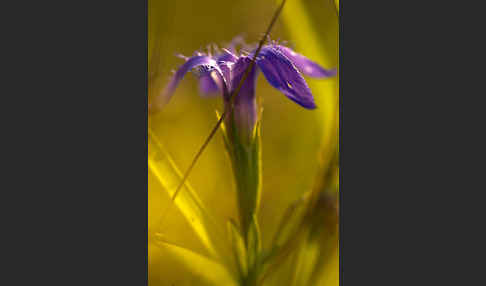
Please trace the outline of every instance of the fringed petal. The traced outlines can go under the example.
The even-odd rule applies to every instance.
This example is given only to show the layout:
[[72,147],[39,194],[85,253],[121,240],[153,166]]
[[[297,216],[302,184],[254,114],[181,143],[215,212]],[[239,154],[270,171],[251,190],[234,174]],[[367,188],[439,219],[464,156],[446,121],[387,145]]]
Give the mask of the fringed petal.
[[257,63],[268,82],[274,87],[282,92],[290,99],[307,109],[312,109],[316,107],[311,91],[306,82],[300,73],[288,58],[276,48],[272,46],[266,46],[261,49],[259,56],[258,54]]
[[289,48],[281,45],[275,47],[288,58],[295,66],[301,73],[308,76],[321,78],[332,77],[336,75],[336,68],[330,69],[326,69],[302,55],[296,52]]
[[196,74],[200,77],[208,76],[211,72],[215,70],[219,70],[215,60],[208,56],[201,55],[199,56],[194,56],[190,58],[181,66],[179,68],[169,83],[164,90],[161,95],[161,102],[163,106],[169,101],[173,94],[178,84],[183,78],[186,73],[192,69],[197,68]]

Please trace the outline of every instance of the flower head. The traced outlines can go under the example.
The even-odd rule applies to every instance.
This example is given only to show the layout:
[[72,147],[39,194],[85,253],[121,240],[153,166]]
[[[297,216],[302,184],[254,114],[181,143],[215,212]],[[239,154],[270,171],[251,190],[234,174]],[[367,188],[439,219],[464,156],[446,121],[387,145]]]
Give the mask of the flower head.
[[[305,108],[312,109],[316,107],[312,94],[302,74],[312,77],[323,78],[336,76],[336,69],[326,69],[302,55],[283,45],[275,42],[263,46],[256,60],[256,65],[242,87],[235,101],[235,107],[240,106],[244,109],[252,109],[255,97],[255,83],[260,70],[269,83],[290,99]],[[216,50],[214,55],[209,51],[205,53],[197,52],[191,57],[185,58],[186,62],[179,68],[162,94],[163,105],[168,102],[180,81],[188,71],[195,69],[195,73],[199,78],[201,94],[209,94],[219,91],[229,95],[238,85],[239,81],[253,58],[255,50],[249,53],[242,50],[239,54],[234,46],[242,40],[238,38],[232,42],[227,49]]]

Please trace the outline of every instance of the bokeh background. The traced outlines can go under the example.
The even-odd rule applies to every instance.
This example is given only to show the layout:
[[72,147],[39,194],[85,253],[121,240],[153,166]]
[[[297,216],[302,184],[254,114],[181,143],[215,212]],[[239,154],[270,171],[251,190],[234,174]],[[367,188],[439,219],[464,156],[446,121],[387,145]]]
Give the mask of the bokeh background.
[[[288,206],[312,188],[323,152],[336,142],[338,78],[321,80],[305,77],[319,106],[317,110],[306,110],[287,99],[283,94],[272,88],[260,73],[256,91],[264,109],[262,116],[263,182],[261,201],[258,217],[260,224],[264,248],[268,248],[282,216]],[[223,46],[237,36],[243,36],[248,43],[258,42],[266,29],[275,10],[280,1],[270,0],[209,0],[205,1],[185,0],[149,0],[149,100],[160,93],[161,89],[168,83],[172,70],[176,69],[184,62],[174,55],[179,53],[190,57],[195,50],[205,50],[208,44]],[[215,110],[223,110],[220,97],[200,97],[197,79],[189,73],[181,82],[169,104],[161,111],[149,115],[149,125],[181,171],[185,171],[217,120]],[[171,204],[166,188],[153,172],[149,171],[148,206],[149,244],[149,285],[199,285],[200,273],[191,269],[171,252],[152,241],[150,235],[158,231],[184,248],[204,252],[204,248],[198,240],[182,215]],[[334,0],[289,0],[271,33],[271,39],[286,40],[291,47],[327,68],[338,67],[338,39],[339,27],[338,14]],[[218,133],[198,162],[188,180],[202,202],[221,225],[225,225],[229,219],[238,220],[235,189],[229,160],[225,152],[221,134]],[[338,285],[338,251],[327,262],[320,285]],[[167,208],[167,217],[161,230],[160,219]]]

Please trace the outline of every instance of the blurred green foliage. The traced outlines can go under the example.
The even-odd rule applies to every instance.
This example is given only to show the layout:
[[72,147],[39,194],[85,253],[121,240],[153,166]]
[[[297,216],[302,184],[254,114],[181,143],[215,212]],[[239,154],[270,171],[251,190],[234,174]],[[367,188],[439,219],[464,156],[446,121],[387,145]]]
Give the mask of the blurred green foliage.
[[[149,228],[149,285],[230,285],[232,273],[226,273],[221,264],[229,263],[230,257],[219,257],[226,249],[231,257],[229,241],[225,233],[229,220],[238,221],[236,194],[230,164],[219,132],[198,162],[188,181],[216,227],[224,231],[214,235],[221,240],[218,251],[211,253],[201,236],[205,236],[194,227],[199,222],[191,220],[191,210],[183,210],[169,198],[177,176],[172,177],[172,183],[160,179],[166,174],[159,167],[149,168],[148,212]],[[256,91],[264,110],[262,117],[262,134],[263,188],[258,216],[263,249],[271,249],[274,236],[288,207],[300,199],[305,193],[315,189],[316,177],[329,162],[337,145],[338,115],[338,78],[323,80],[306,78],[318,105],[317,110],[306,110],[293,103],[267,83],[260,74]],[[178,53],[188,55],[213,43],[222,46],[238,35],[243,35],[248,43],[257,42],[264,32],[279,1],[271,0],[224,1],[220,0],[197,1],[191,0],[149,0],[149,100],[159,93],[171,76],[171,72],[184,62],[174,55]],[[220,97],[203,98],[199,96],[198,81],[189,73],[182,81],[170,102],[162,111],[149,115],[149,128],[175,166],[184,172],[200,146],[217,120],[215,110],[223,110]],[[271,34],[272,39],[285,40],[298,51],[327,68],[337,67],[338,63],[338,17],[334,0],[289,0]],[[337,240],[305,240],[308,245],[303,245],[293,261],[287,259],[266,283],[273,285],[303,285],[305,279],[297,275],[289,283],[288,272],[306,272],[320,255],[315,243],[337,244]],[[316,280],[317,285],[338,285],[338,249],[325,245],[330,254],[322,265],[323,271]],[[156,233],[163,233],[162,244],[157,238]],[[149,143],[149,153],[156,146]],[[210,232],[221,232],[210,228]]]

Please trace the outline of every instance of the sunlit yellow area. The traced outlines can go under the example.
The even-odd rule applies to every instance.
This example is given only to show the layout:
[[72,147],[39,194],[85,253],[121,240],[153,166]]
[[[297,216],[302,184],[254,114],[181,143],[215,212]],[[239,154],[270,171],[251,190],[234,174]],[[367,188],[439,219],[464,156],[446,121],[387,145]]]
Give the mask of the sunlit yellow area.
[[[151,110],[149,115],[148,154],[148,242],[149,286],[166,285],[245,285],[241,279],[251,255],[245,252],[239,232],[238,197],[229,156],[225,148],[222,131],[218,130],[197,162],[179,193],[174,197],[176,190],[195,155],[216,123],[223,110],[222,95],[201,96],[198,79],[191,73],[187,73],[178,86],[169,103],[159,110]],[[339,76],[326,79],[304,77],[315,99],[317,109],[309,110],[297,105],[271,86],[260,73],[256,87],[257,102],[264,108],[261,117],[261,152],[262,183],[257,216],[261,257],[272,257],[267,264],[262,264],[260,274],[253,285],[325,285],[334,286],[339,284],[339,260],[336,194],[338,190],[339,169],[334,167],[338,146],[339,113],[338,104]],[[281,0],[210,0],[206,1],[184,0],[149,0],[149,103],[159,96],[176,69],[185,62],[175,54],[192,56],[195,51],[206,52],[207,46],[215,44],[222,48],[236,36],[243,36],[247,43],[257,43],[263,35]],[[287,0],[285,5],[270,34],[272,40],[279,40],[327,69],[338,67],[339,0]],[[280,242],[283,246],[273,257],[269,254]],[[288,221],[288,229],[280,230],[282,221]]]

